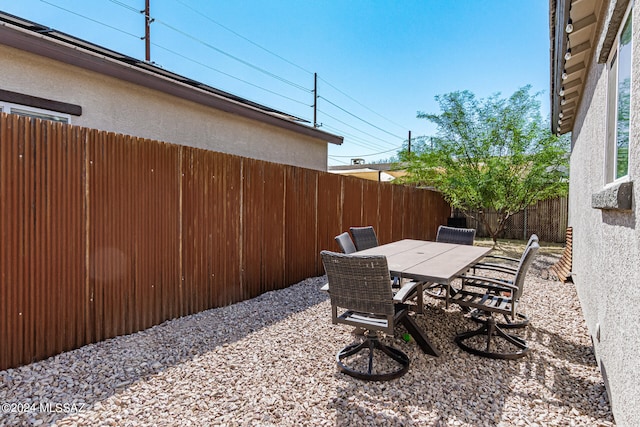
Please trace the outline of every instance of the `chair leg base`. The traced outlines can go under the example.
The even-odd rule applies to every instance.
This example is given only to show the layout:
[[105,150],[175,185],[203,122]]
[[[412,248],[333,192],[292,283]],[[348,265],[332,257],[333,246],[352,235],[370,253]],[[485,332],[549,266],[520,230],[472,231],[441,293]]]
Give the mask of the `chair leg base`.
[[424,292],[429,296],[433,298],[440,299],[445,299],[446,295],[446,285],[438,284],[434,284],[432,283],[424,289]]
[[[508,316],[504,315],[504,322],[496,322],[497,326],[503,329],[514,329],[523,328],[529,325],[530,321],[529,317],[524,314],[520,313],[516,313],[516,319],[512,319]],[[479,323],[487,323],[487,313],[479,309],[476,309],[471,312],[471,319]]]
[[[371,337],[369,336],[363,342],[348,345],[339,351],[336,356],[336,360],[339,371],[355,378],[370,381],[384,381],[397,378],[405,374],[409,370],[410,361],[407,355],[399,350],[381,343],[376,336]],[[374,350],[379,350],[398,364],[399,368],[391,372],[373,373],[373,362]],[[347,366],[342,360],[346,358],[367,349],[369,350],[368,361],[368,366],[366,371],[360,370]]]
[[[528,346],[525,340],[517,336],[509,334],[503,331],[501,327],[497,325],[493,317],[489,317],[479,329],[457,335],[454,339],[455,343],[463,350],[470,353],[478,356],[496,359],[517,359],[526,356],[531,350]],[[491,351],[491,346],[493,338],[497,339],[501,338],[519,350],[511,352],[503,352]],[[485,350],[481,350],[468,345],[464,342],[473,337],[481,335],[486,336],[486,343]]]

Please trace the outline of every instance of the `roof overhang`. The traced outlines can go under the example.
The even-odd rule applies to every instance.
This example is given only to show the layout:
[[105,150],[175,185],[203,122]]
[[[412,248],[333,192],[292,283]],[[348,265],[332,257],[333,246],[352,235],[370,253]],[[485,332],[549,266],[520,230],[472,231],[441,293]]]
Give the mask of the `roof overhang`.
[[[577,111],[583,95],[590,65],[595,51],[603,45],[597,40],[598,30],[601,20],[603,0],[550,0],[549,4],[550,16],[550,62],[551,75],[550,90],[551,114],[551,129],[554,134],[564,134],[570,132],[573,128]],[[572,29],[567,32],[567,26],[571,21]]]
[[302,119],[253,102],[165,70],[153,64],[135,59],[18,17],[0,12],[0,43],[18,49],[92,71],[155,90],[226,112],[282,128],[331,143],[339,145],[343,143],[343,137],[326,132],[317,128],[302,124]]

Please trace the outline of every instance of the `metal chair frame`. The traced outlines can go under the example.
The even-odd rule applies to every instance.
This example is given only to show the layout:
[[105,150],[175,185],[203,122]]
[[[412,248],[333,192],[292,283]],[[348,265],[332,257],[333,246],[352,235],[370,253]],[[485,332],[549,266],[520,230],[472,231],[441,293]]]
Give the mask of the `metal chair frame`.
[[[508,283],[501,280],[497,280],[489,277],[462,275],[462,280],[472,287],[485,289],[481,292],[464,288],[458,291],[450,297],[450,301],[461,306],[479,310],[486,314],[486,319],[479,329],[457,335],[454,340],[459,347],[465,351],[479,356],[497,359],[516,359],[527,355],[531,351],[523,338],[505,332],[501,326],[495,321],[494,314],[501,314],[509,316],[514,320],[517,316],[517,305],[523,291],[526,274],[539,248],[538,242],[533,242],[525,251],[512,283]],[[493,340],[498,338],[502,339],[516,347],[516,351],[492,351],[491,347]],[[469,339],[480,335],[486,337],[484,350],[472,346],[467,343]],[[501,289],[496,294],[495,289]]]
[[[479,271],[492,271],[509,275],[509,279],[494,278],[498,280],[511,284],[520,264],[523,261],[524,255],[529,247],[534,243],[538,243],[539,239],[536,234],[532,234],[529,239],[521,257],[519,259],[511,257],[496,255],[487,255],[482,262],[477,263],[473,266],[474,276]],[[496,323],[502,328],[513,329],[526,327],[530,322],[529,317],[522,313],[516,313],[515,319],[507,315],[503,315],[503,321]],[[476,321],[482,323],[487,320],[484,312],[480,310],[473,310],[471,313],[471,318]],[[489,289],[495,294],[506,291],[501,285],[497,285]],[[486,259],[491,259],[503,261],[499,263],[493,263],[485,262]],[[463,286],[468,284],[472,285],[474,281],[463,281]]]

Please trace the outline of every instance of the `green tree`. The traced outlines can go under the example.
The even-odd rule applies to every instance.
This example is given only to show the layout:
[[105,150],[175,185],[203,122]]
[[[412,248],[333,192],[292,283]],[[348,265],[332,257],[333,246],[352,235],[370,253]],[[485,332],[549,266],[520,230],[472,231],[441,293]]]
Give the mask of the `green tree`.
[[[459,209],[466,215],[477,220],[484,225],[496,244],[498,236],[504,231],[508,217],[541,200],[568,193],[568,138],[555,136],[541,118],[540,107],[535,94],[530,94],[531,86],[524,86],[506,100],[497,94],[485,99],[477,99],[470,91],[462,91],[436,96],[442,112],[438,114],[417,113],[419,118],[424,118],[436,124],[438,131],[417,153],[414,149],[409,156],[405,151],[400,153],[401,160],[408,162],[408,176],[401,181],[420,185],[432,186],[441,191],[452,207]],[[497,224],[492,224],[484,212],[488,210],[495,211],[497,215]]]

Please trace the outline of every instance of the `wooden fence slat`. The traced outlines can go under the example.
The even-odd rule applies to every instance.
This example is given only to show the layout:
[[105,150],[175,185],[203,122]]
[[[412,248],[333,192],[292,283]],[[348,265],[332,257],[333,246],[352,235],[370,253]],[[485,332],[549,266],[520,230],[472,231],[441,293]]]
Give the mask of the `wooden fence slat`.
[[[513,215],[507,220],[505,232],[498,238],[522,240],[527,240],[530,235],[534,233],[537,234],[541,241],[561,243],[565,241],[565,233],[568,223],[568,201],[567,197],[560,197],[541,201],[529,207],[524,211]],[[485,226],[474,219],[467,218],[467,226],[477,230],[476,237],[489,237]],[[497,213],[489,211],[484,213],[493,227],[497,226]],[[472,214],[477,215],[477,211]]]
[[560,281],[565,282],[571,279],[572,265],[572,243],[573,231],[572,227],[568,227],[566,231],[566,244],[560,259],[557,263],[550,267],[549,271],[555,275]]

